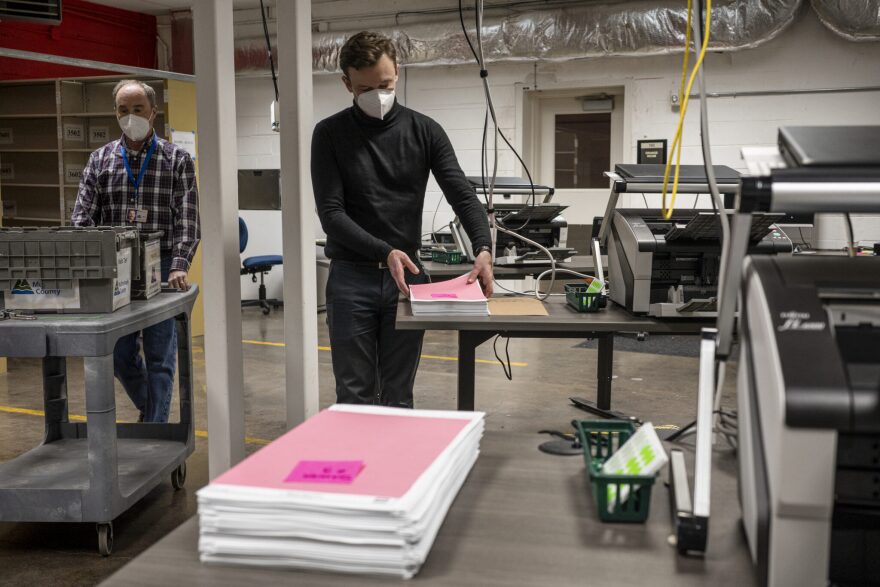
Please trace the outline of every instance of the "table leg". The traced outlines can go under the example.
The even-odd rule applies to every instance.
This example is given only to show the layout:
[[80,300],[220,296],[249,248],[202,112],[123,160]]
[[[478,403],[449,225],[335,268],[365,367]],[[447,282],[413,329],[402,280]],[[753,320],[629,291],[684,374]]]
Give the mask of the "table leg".
[[178,370],[180,413],[180,423],[178,428],[183,434],[175,439],[188,443],[194,442],[193,388],[194,386],[192,358],[192,341],[190,317],[185,314],[176,319],[178,354]]
[[83,518],[103,522],[110,522],[119,492],[118,483],[117,439],[113,355],[84,358],[87,423],[89,479],[89,486],[83,497]]
[[614,334],[605,334],[598,337],[598,365],[597,374],[598,378],[597,395],[597,407],[604,410],[611,410],[611,391],[613,371],[613,358]]
[[614,333],[603,333],[595,335],[598,340],[597,394],[595,402],[579,397],[569,397],[570,401],[578,408],[600,416],[604,418],[630,420],[640,425],[641,420],[635,417],[615,411],[611,409],[611,391],[613,371],[613,355]]
[[458,382],[458,390],[457,409],[461,411],[473,411],[475,406],[475,352],[476,348],[495,334],[478,331],[459,331]]
[[44,412],[45,426],[44,443],[49,443],[59,440],[63,437],[62,424],[68,421],[68,401],[66,381],[66,357],[43,357],[42,364],[44,399]]

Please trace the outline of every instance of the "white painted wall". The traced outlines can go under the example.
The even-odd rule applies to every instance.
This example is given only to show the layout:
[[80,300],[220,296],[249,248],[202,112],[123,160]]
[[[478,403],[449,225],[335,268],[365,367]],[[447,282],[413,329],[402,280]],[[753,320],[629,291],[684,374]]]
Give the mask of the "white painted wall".
[[[754,50],[707,56],[708,91],[776,90],[880,85],[880,43],[851,43],[837,37],[820,24],[812,11],[804,11],[795,25],[773,41]],[[744,169],[738,150],[744,145],[774,145],[778,126],[802,124],[880,124],[880,92],[725,99],[711,99],[709,106],[714,163]],[[670,107],[669,96],[677,91],[681,56],[641,58],[613,58],[556,64],[538,64],[537,91],[616,85],[626,87],[623,145],[630,161],[634,161],[637,138],[672,138],[679,114]],[[468,66],[405,69],[398,84],[398,98],[408,106],[434,118],[447,130],[466,175],[478,175],[484,104],[476,65]],[[269,131],[268,108],[273,94],[269,78],[240,78],[237,83],[239,168],[270,168],[278,166],[278,138]],[[489,67],[495,108],[502,128],[514,145],[523,140],[524,119],[521,88],[534,92],[535,74],[532,64],[494,64]],[[350,105],[350,97],[336,75],[316,75],[314,92],[316,122]],[[693,102],[684,133],[682,163],[701,164],[698,102]],[[435,182],[430,180],[426,196],[422,227],[429,232],[435,208],[439,203],[436,226],[446,223],[453,217]],[[268,220],[255,227],[268,253],[280,252],[281,223]],[[880,217],[856,220],[856,237],[864,242],[880,240]],[[521,171],[512,154],[505,150],[500,157],[499,175],[521,175]],[[280,297],[280,271],[273,271],[268,282],[270,296]],[[243,297],[256,297],[255,285],[242,281]],[[691,206],[693,199],[683,195],[678,205]],[[623,204],[641,206],[641,195]],[[248,248],[247,254],[262,254],[263,250]]]

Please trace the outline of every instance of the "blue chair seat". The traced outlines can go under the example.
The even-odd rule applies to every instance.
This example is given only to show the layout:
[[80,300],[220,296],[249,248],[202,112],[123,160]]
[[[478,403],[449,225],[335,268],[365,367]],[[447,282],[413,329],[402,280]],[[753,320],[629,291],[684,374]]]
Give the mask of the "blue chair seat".
[[243,267],[246,269],[251,269],[256,267],[282,265],[283,263],[283,257],[280,255],[265,255],[261,256],[257,256],[246,258],[243,262]]

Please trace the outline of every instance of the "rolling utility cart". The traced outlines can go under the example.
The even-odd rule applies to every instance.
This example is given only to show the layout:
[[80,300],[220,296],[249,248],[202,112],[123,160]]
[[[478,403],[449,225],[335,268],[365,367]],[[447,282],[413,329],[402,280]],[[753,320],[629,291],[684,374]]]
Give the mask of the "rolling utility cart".
[[[186,475],[185,460],[194,450],[193,386],[190,314],[198,292],[194,286],[188,292],[166,291],[145,301],[136,301],[110,314],[50,314],[28,315],[7,311],[0,316],[0,357],[42,357],[45,419],[45,436],[42,445],[0,465],[0,522],[96,522],[99,552],[106,557],[113,549],[112,521],[169,476],[175,489],[182,488]],[[116,423],[113,351],[118,338],[174,317],[177,325],[180,423]],[[70,422],[68,417],[66,357],[84,357],[87,422]]]

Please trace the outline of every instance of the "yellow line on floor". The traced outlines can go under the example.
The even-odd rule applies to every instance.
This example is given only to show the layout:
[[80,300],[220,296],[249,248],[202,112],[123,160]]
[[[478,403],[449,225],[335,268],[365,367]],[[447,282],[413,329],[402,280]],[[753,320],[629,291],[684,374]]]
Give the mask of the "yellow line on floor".
[[[282,347],[286,346],[285,343],[250,340],[243,340],[242,342],[246,344],[261,345],[265,346]],[[421,358],[430,360],[453,361],[458,361],[457,357],[430,355],[426,355],[422,354]],[[479,363],[496,365],[501,364],[496,360],[490,360],[476,359],[475,362]],[[511,366],[524,367],[528,366],[528,363],[522,362],[511,362]],[[328,346],[318,346],[318,351],[329,351],[332,349]]]
[[[41,417],[45,415],[44,411],[0,405],[0,412],[22,415],[27,415]],[[273,441],[251,437],[245,437],[245,442],[249,444],[267,445]],[[70,414],[68,420],[86,422],[86,417],[79,415]],[[208,438],[208,431],[199,430],[195,430],[195,436],[201,438]]]

